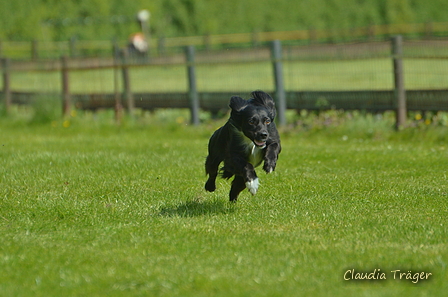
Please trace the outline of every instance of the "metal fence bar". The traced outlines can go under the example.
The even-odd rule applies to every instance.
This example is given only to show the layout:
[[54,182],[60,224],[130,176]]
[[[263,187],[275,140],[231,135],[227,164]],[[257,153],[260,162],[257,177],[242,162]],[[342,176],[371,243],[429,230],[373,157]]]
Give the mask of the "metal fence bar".
[[187,72],[188,78],[188,95],[190,103],[191,117],[191,123],[195,125],[199,125],[199,100],[196,83],[196,74],[194,62],[195,58],[195,50],[194,46],[187,46],[186,49]]
[[277,102],[278,120],[279,125],[283,126],[286,125],[286,101],[283,76],[282,53],[282,49],[280,40],[276,40],[272,42],[272,47],[271,49],[272,53],[273,71],[274,69],[275,91],[276,95],[275,98]]
[[399,35],[392,38],[392,49],[394,72],[395,100],[396,100],[396,125],[397,129],[402,128],[406,121],[407,116],[406,97],[406,93],[404,83],[404,77],[402,55],[403,57],[402,40],[402,36]]

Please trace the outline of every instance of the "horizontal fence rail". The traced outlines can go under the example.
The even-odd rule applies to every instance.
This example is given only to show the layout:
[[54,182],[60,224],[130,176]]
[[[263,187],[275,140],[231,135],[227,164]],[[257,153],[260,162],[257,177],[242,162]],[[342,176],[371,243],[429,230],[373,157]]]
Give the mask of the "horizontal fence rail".
[[[320,111],[333,109],[352,110],[363,110],[373,112],[381,112],[396,109],[394,91],[379,91],[285,91],[287,109]],[[448,89],[446,90],[406,90],[407,106],[408,111],[448,111]],[[161,108],[190,108],[189,101],[187,93],[179,92],[177,93],[133,93],[134,97],[139,99],[135,101],[135,108],[140,108],[146,110],[153,110]],[[200,109],[208,111],[218,112],[227,110],[230,97],[236,95],[247,97],[249,92],[236,91],[228,92],[202,92],[198,93]],[[115,94],[93,94],[72,94],[71,97],[75,108],[94,111],[115,107]],[[25,105],[30,103],[36,97],[36,93],[12,92],[12,104]],[[58,95],[50,93],[40,95],[51,96]],[[273,91],[268,90],[271,94]]]
[[[237,95],[247,98],[252,90],[261,89],[270,93],[275,98],[279,114],[280,124],[285,124],[285,110],[323,110],[336,109],[378,112],[392,110],[406,117],[406,111],[448,111],[448,39],[401,41],[399,37],[395,37],[390,41],[378,41],[342,44],[327,44],[300,46],[285,45],[275,40],[271,47],[245,48],[226,50],[196,50],[191,46],[181,54],[152,58],[131,56],[125,51],[117,52],[110,58],[63,58],[53,60],[19,61],[4,58],[1,63],[2,87],[0,98],[8,112],[10,104],[29,104],[40,97],[59,97],[64,115],[70,114],[70,109],[75,108],[94,111],[112,107],[119,115],[121,109],[126,109],[132,115],[134,109],[152,110],[160,108],[187,108],[191,110],[191,123],[198,124],[199,109],[216,113],[227,110],[230,96]],[[103,90],[85,91],[92,84],[95,79]],[[406,120],[397,118],[397,128]],[[32,87],[38,89],[34,91],[26,90]],[[34,79],[36,83],[26,84]]]

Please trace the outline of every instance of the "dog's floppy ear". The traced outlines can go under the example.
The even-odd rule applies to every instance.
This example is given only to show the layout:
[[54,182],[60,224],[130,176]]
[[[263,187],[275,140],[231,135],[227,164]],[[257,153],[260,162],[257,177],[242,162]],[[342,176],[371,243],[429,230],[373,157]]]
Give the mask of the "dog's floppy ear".
[[242,98],[237,96],[232,96],[230,100],[230,104],[229,105],[232,110],[238,112],[245,108],[247,106],[248,102]]
[[268,111],[272,119],[274,119],[276,115],[276,112],[275,105],[274,101],[270,95],[262,91],[257,90],[251,93],[252,98],[251,102],[256,105],[265,106]]

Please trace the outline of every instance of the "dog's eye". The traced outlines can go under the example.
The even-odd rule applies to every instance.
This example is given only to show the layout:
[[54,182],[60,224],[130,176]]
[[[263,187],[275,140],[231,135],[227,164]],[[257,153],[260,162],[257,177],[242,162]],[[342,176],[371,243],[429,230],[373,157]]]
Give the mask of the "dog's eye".
[[249,124],[253,125],[256,124],[256,120],[254,118],[250,118],[252,119],[249,119],[248,123],[249,121]]
[[265,124],[268,125],[272,122],[271,121],[270,119],[265,119]]

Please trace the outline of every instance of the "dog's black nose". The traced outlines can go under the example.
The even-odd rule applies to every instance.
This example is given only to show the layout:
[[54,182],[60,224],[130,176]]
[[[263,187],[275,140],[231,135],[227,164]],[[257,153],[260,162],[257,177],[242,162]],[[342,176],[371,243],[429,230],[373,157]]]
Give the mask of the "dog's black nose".
[[260,139],[264,139],[263,140],[267,139],[268,135],[268,133],[264,132],[260,132],[259,135]]

